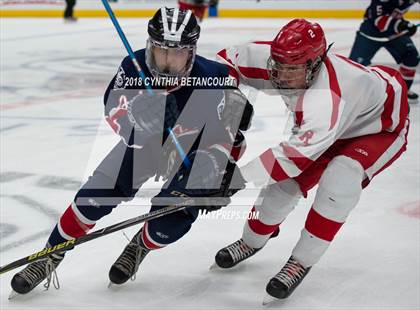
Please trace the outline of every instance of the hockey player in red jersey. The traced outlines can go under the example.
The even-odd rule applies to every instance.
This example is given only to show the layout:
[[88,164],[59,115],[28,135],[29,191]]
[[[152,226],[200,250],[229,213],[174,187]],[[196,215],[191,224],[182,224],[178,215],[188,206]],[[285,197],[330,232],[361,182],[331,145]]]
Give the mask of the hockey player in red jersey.
[[329,52],[323,30],[319,24],[296,18],[283,27],[272,42],[255,42],[225,49],[218,53],[220,60],[230,66],[230,73],[239,82],[261,90],[275,87],[294,116],[294,124],[288,141],[281,141],[241,168],[241,172],[247,181],[263,187],[258,201],[252,209],[259,212],[259,219],[250,219],[246,222],[240,239],[220,250],[215,256],[216,264],[223,268],[230,268],[258,252],[277,231],[287,216],[296,206],[301,196],[306,197],[309,190],[318,184],[317,192],[300,237],[287,263],[267,284],[266,292],[273,297],[282,299],[288,297],[323,255],[359,200],[362,191],[376,175],[392,164],[406,149],[409,122],[406,84],[398,71],[384,66],[366,67],[345,57]]
[[189,10],[193,11],[194,14],[200,22],[204,19],[204,16],[208,7],[210,6],[214,6],[218,4],[218,0],[178,0],[179,6],[180,9]]

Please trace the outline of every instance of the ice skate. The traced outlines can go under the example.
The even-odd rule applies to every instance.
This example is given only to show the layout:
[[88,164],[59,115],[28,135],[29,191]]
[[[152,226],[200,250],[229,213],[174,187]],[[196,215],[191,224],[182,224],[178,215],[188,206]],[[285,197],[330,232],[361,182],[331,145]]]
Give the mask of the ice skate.
[[418,94],[412,91],[408,91],[407,95],[408,101],[410,104],[414,104],[419,102],[419,98]]
[[134,280],[138,269],[140,264],[143,260],[150,250],[146,248],[141,240],[141,229],[133,238],[112,266],[109,272],[110,283],[107,287],[111,287],[115,284],[122,284],[130,279]]
[[[215,257],[215,262],[210,268],[210,270],[218,267],[226,269],[231,268],[243,261],[256,254],[261,248],[253,248],[249,246],[244,242],[242,238],[235,242],[225,247],[218,251]],[[270,237],[270,239],[278,236],[279,232],[278,228]]]
[[[55,270],[62,260],[63,260],[64,256],[57,254],[51,254],[50,256],[44,259],[34,262],[30,264],[25,268],[21,271],[14,275],[12,279],[11,284],[13,291],[19,294],[26,294],[31,291],[44,280],[47,279],[47,281],[44,286],[47,290],[52,282],[55,288],[59,288],[58,278],[56,274]],[[9,295],[9,300],[17,295],[13,293],[13,292]]]
[[297,286],[301,283],[303,279],[307,274],[310,271],[311,267],[306,268],[299,263],[292,255],[286,264],[277,275],[270,280],[266,288],[266,292],[271,296],[280,299],[286,298],[291,295]]

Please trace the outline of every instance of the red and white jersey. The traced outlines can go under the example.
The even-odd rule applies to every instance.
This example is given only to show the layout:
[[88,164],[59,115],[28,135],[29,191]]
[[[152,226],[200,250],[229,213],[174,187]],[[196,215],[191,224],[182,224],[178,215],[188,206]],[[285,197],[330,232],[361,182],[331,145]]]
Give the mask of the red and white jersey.
[[[328,53],[312,86],[301,95],[292,99],[283,97],[288,107],[294,113],[295,121],[295,126],[288,141],[283,141],[269,149],[241,169],[246,179],[261,184],[269,184],[298,176],[329,148],[337,140],[357,137],[386,131],[399,133],[404,127],[407,120],[408,108],[406,86],[398,71],[384,66],[366,67],[356,63],[343,56]],[[230,75],[237,79],[238,84],[245,84],[258,89],[273,89],[267,68],[267,60],[270,55],[270,42],[255,42],[243,45],[231,47],[218,52],[219,61],[229,65],[230,69]]]

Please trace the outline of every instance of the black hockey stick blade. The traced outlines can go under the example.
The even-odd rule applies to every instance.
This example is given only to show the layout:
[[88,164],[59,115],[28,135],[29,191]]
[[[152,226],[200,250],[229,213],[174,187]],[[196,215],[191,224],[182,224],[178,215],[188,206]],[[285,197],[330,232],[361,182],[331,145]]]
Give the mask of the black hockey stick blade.
[[173,205],[145,214],[139,216],[98,230],[78,238],[72,239],[49,248],[45,248],[40,251],[10,263],[4,266],[0,267],[0,274],[3,274],[23,265],[37,261],[57,252],[63,252],[72,249],[76,246],[81,244],[112,233],[126,228],[131,226],[164,216],[181,210],[191,205],[192,199],[189,199],[180,204]]

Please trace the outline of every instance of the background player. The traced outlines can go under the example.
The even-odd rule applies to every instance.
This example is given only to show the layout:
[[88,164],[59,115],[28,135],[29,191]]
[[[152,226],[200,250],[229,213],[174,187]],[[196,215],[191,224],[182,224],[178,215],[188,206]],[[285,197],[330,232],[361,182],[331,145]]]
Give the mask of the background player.
[[[155,90],[153,95],[138,90],[145,88],[144,83],[135,85],[128,83],[139,76],[130,58],[126,56],[109,86],[104,97],[107,122],[123,138],[109,153],[78,192],[73,201],[63,214],[48,239],[47,248],[88,233],[95,225],[97,221],[108,214],[122,202],[131,200],[144,182],[153,176],[164,176],[167,180],[159,194],[152,199],[152,211],[160,208],[172,204],[172,200],[180,197],[228,197],[244,186],[239,177],[237,186],[228,188],[235,163],[233,157],[237,158],[244,141],[242,135],[233,128],[248,129],[253,109],[238,90],[229,91],[214,87],[209,91],[197,92],[195,87],[175,85],[170,91],[159,92]],[[200,34],[200,27],[191,11],[175,9],[161,8],[148,23],[149,37],[146,48],[135,52],[135,56],[147,77],[160,79],[191,77],[228,77],[228,67],[196,55],[196,44]],[[161,248],[176,241],[186,234],[197,217],[199,208],[194,206],[148,222],[133,238],[110,269],[109,276],[112,283],[120,284],[135,276],[140,263],[151,250]],[[47,289],[57,267],[64,258],[63,254],[53,254],[47,259],[32,263],[13,277],[11,285],[15,292],[25,295],[45,279]],[[192,165],[182,164],[179,169],[172,155],[177,151],[170,145],[162,151],[161,145],[167,140],[170,127],[177,136],[179,141],[184,148],[199,129],[199,136],[188,154],[188,159]],[[198,104],[199,114],[179,120],[185,109],[190,108]],[[204,118],[205,130],[210,133],[204,142],[199,140],[200,135],[205,136],[200,118]],[[242,118],[236,119],[235,107],[246,110]],[[221,203],[215,206],[203,205],[204,209],[213,209],[227,204]],[[222,179],[220,188],[207,187]],[[190,177],[196,169],[199,178]],[[163,105],[164,114],[160,109]]]
[[269,295],[278,298],[287,298],[311,269],[321,258],[359,200],[363,188],[367,186],[374,176],[392,164],[405,150],[409,122],[406,84],[398,71],[384,66],[366,67],[339,55],[329,53],[323,31],[320,25],[296,18],[283,27],[273,41],[265,42],[260,41],[224,49],[218,53],[219,59],[230,66],[230,72],[238,81],[259,89],[275,87],[293,114],[295,122],[289,139],[269,149],[240,169],[246,180],[264,187],[259,198],[260,204],[255,204],[252,210],[259,212],[259,219],[249,219],[245,224],[242,238],[220,250],[215,257],[216,264],[223,268],[230,268],[258,252],[276,232],[281,224],[297,204],[301,196],[306,197],[309,190],[318,184],[316,196],[299,239],[288,262],[268,283],[266,289]]
[[[356,36],[349,58],[366,66],[370,65],[372,59],[378,50],[383,47],[388,51],[399,65],[399,69],[409,90],[407,94],[410,102],[418,102],[418,94],[410,89],[414,79],[417,65],[419,64],[419,54],[411,38],[417,32],[417,27],[413,24],[403,18],[403,16],[414,3],[419,3],[419,0],[392,0],[386,1],[376,0],[372,0],[370,5],[365,12],[364,19]],[[401,32],[406,32],[405,35],[398,36]]]
[[217,0],[178,0],[180,10],[181,9],[187,9],[192,10],[194,14],[200,22],[204,19],[204,16],[208,7],[211,6],[215,6],[217,5],[219,1]]

